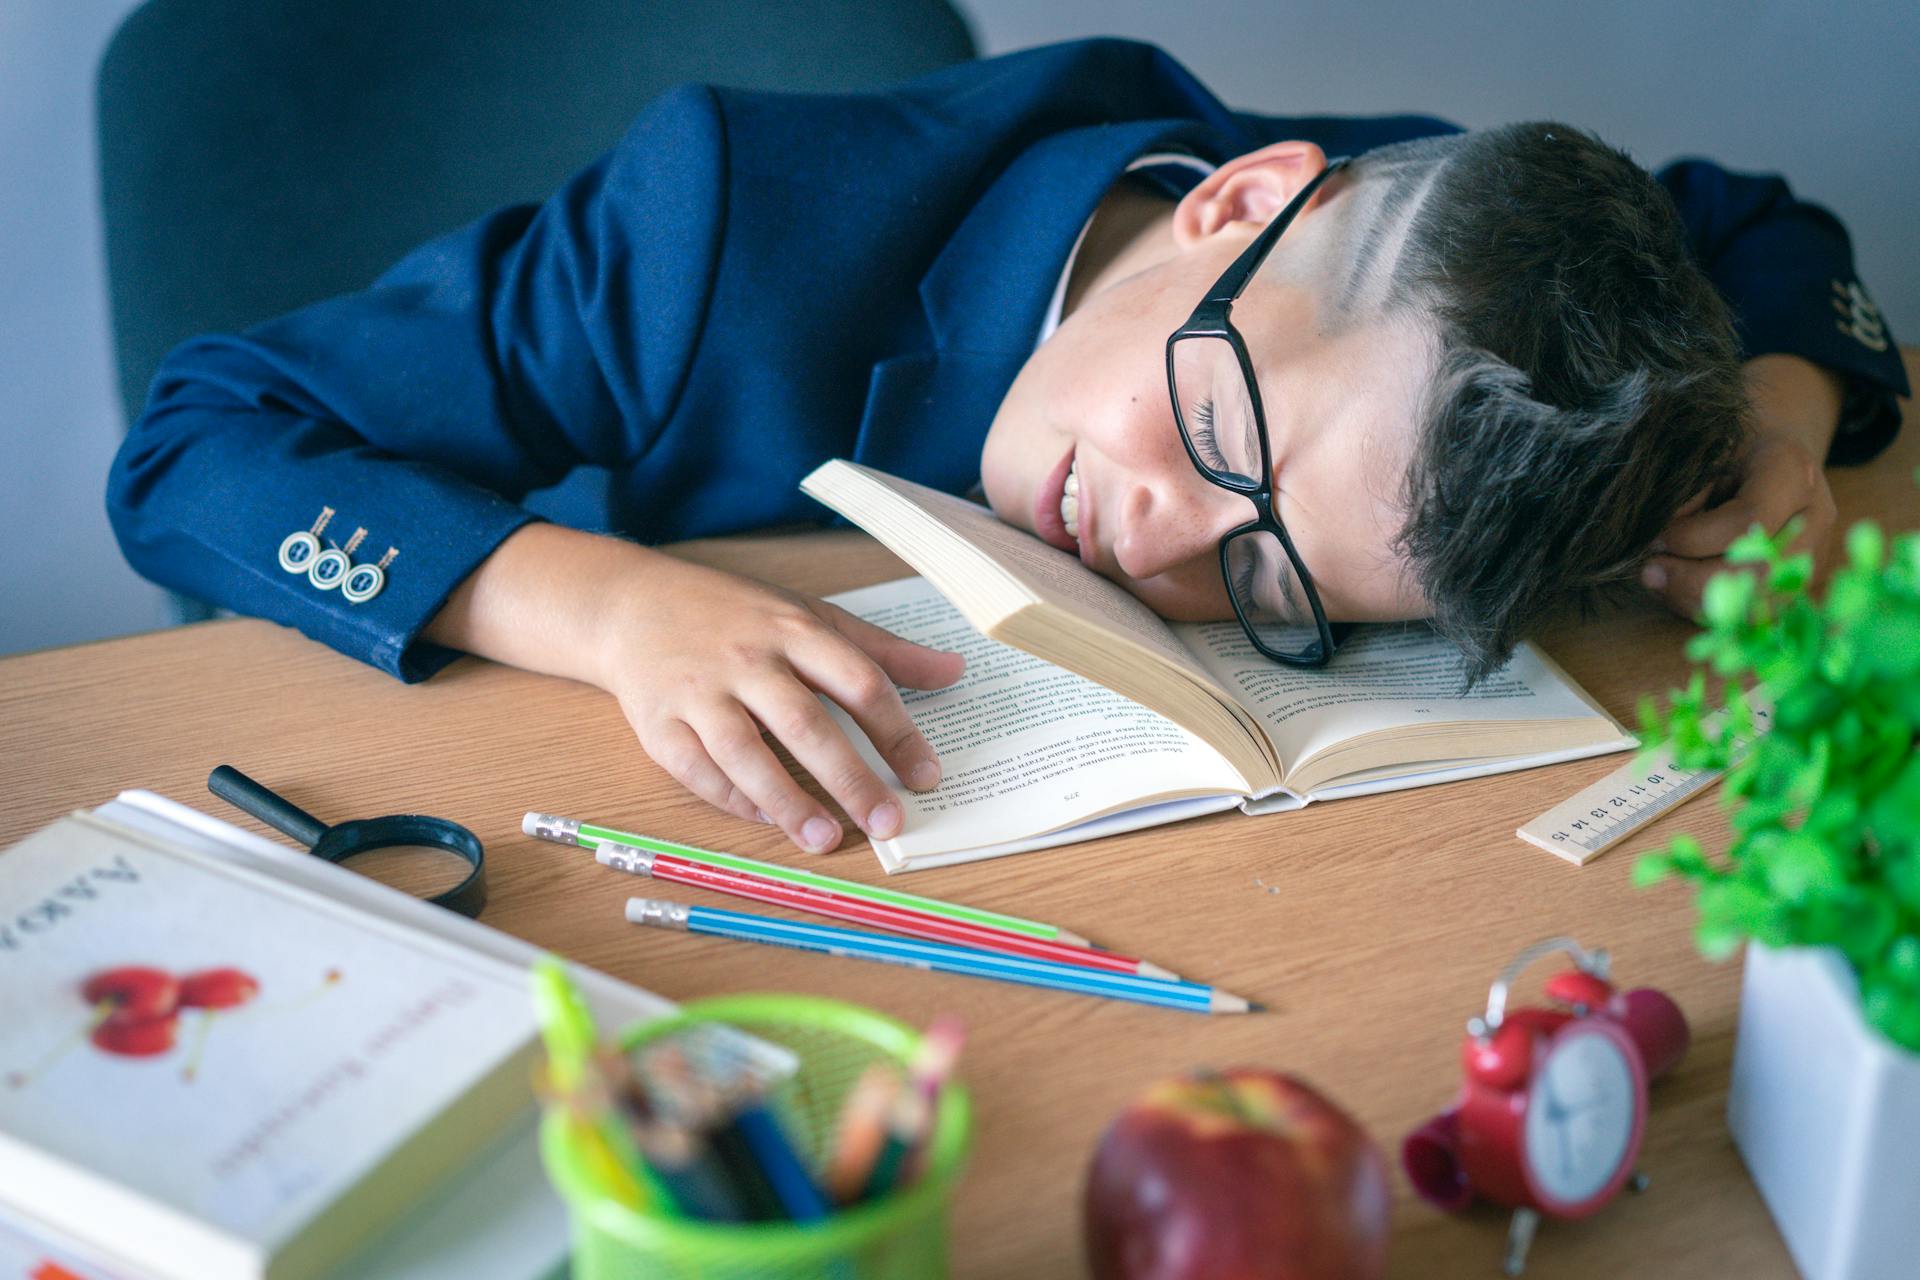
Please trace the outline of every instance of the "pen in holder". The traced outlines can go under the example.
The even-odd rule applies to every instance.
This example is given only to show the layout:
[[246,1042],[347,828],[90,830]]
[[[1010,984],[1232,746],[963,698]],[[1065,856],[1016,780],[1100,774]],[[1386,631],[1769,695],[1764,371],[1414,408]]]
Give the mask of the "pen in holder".
[[[963,1088],[949,1081],[938,1089],[929,1136],[913,1179],[886,1194],[834,1209],[811,1221],[717,1221],[673,1212],[651,1197],[635,1198],[607,1185],[601,1155],[563,1111],[550,1111],[542,1123],[541,1146],[548,1173],[568,1206],[573,1225],[572,1275],[578,1280],[674,1279],[729,1280],[937,1280],[947,1274],[948,1220],[952,1195],[969,1140],[970,1106]],[[907,1074],[923,1044],[920,1033],[881,1014],[835,1001],[797,996],[747,995],[704,1000],[628,1030],[619,1044],[632,1062],[645,1063],[650,1053],[672,1043],[698,1043],[687,1033],[720,1024],[791,1052],[797,1069],[767,1083],[748,1115],[752,1123],[776,1122],[812,1181],[824,1187],[848,1094],[876,1062]]]

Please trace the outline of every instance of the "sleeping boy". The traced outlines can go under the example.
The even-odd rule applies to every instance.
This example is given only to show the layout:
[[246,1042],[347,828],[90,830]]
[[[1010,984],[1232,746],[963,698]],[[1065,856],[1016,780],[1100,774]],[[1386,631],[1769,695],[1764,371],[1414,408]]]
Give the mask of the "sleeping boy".
[[[643,748],[693,793],[821,853],[840,843],[842,822],[783,768],[763,735],[775,736],[863,832],[897,835],[901,808],[818,702],[838,703],[908,787],[935,786],[940,768],[895,689],[951,683],[960,659],[908,643],[818,600],[677,559],[650,544],[820,518],[797,481],[835,455],[959,494],[980,489],[999,516],[1071,551],[1169,617],[1308,627],[1320,639],[1275,661],[1325,662],[1343,622],[1427,618],[1484,674],[1549,612],[1637,582],[1686,612],[1738,532],[1803,519],[1802,544],[1824,559],[1835,516],[1822,465],[1868,459],[1894,436],[1904,376],[1835,219],[1782,184],[1688,160],[1651,175],[1586,132],[1552,123],[1463,132],[1432,118],[1277,118],[1232,112],[1160,50],[1106,39],[1058,45],[956,67],[883,92],[805,96],[686,86],[659,99],[611,152],[540,205],[506,208],[417,249],[369,287],[235,334],[198,337],[170,355],[112,469],[107,503],[125,555],[147,577],[192,596],[283,623],[407,681],[426,679],[461,652],[593,683],[616,695]],[[607,483],[557,521],[535,516],[524,500],[581,467],[603,468]]]

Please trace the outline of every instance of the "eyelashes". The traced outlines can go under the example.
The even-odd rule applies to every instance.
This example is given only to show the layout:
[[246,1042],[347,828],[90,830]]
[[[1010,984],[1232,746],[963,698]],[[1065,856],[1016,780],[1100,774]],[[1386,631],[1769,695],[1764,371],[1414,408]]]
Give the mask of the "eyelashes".
[[1241,565],[1232,584],[1236,597],[1246,608],[1258,608],[1254,595],[1255,573],[1254,556],[1243,556]]
[[1201,400],[1195,405],[1189,430],[1196,448],[1204,458],[1210,461],[1221,456],[1217,446],[1217,438],[1215,433],[1214,406],[1211,398]]

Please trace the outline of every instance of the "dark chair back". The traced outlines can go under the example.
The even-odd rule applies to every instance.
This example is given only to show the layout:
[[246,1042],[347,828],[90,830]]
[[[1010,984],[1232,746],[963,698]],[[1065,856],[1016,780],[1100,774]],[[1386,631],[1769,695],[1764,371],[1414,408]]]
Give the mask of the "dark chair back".
[[98,80],[99,157],[111,306],[121,393],[131,422],[164,353],[196,333],[240,328],[320,298],[362,287],[412,246],[503,204],[541,198],[610,145],[653,97],[683,80],[799,90],[859,88],[903,79],[974,56],[971,34],[946,0],[152,0],[128,16],[103,57]]

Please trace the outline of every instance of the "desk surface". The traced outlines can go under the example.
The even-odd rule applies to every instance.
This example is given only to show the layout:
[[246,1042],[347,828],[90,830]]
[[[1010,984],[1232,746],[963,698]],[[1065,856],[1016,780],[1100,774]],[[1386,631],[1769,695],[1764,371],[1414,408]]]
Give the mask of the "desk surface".
[[[1694,1024],[1695,1046],[1677,1073],[1657,1086],[1642,1162],[1653,1186],[1584,1222],[1543,1227],[1528,1272],[1539,1280],[1642,1274],[1791,1278],[1793,1269],[1722,1123],[1739,989],[1739,966],[1703,962],[1690,943],[1690,896],[1674,886],[1638,892],[1628,883],[1634,852],[1683,829],[1717,844],[1726,827],[1713,803],[1684,805],[1636,841],[1579,870],[1514,837],[1514,828],[1623,761],[1617,756],[1412,792],[1333,802],[1259,820],[1233,814],[1042,853],[914,874],[899,882],[912,890],[1057,922],[1274,1006],[1262,1016],[1208,1018],[627,927],[620,906],[640,883],[519,833],[520,813],[533,807],[871,881],[882,874],[864,843],[809,860],[771,831],[718,814],[686,794],[639,750],[611,698],[591,688],[467,659],[411,688],[263,621],[232,620],[0,660],[0,844],[134,786],[234,817],[204,789],[212,765],[230,761],[325,819],[423,809],[463,820],[487,843],[493,872],[486,922],[679,1000],[751,988],[815,992],[869,1004],[916,1024],[951,1010],[972,1028],[962,1074],[977,1096],[977,1141],[955,1220],[955,1275],[1023,1280],[1079,1274],[1078,1196],[1083,1169],[1104,1122],[1150,1081],[1197,1065],[1266,1064],[1315,1081],[1359,1117],[1392,1156],[1402,1135],[1451,1099],[1459,1033],[1499,968],[1522,944],[1559,932],[1611,948],[1625,983],[1659,985],[1677,998]],[[1647,606],[1543,635],[1544,646],[1617,717],[1632,724],[1637,697],[1683,683],[1685,625]],[[686,544],[686,555],[820,593],[900,576],[901,564],[862,535],[835,531]],[[1489,1208],[1451,1219],[1416,1203],[1396,1170],[1394,1277],[1496,1276],[1506,1216]],[[1867,514],[1911,526],[1920,434],[1910,426],[1887,458],[1832,477],[1843,523]],[[672,896],[723,901],[676,885]],[[1156,883],[1178,871],[1177,897]]]

